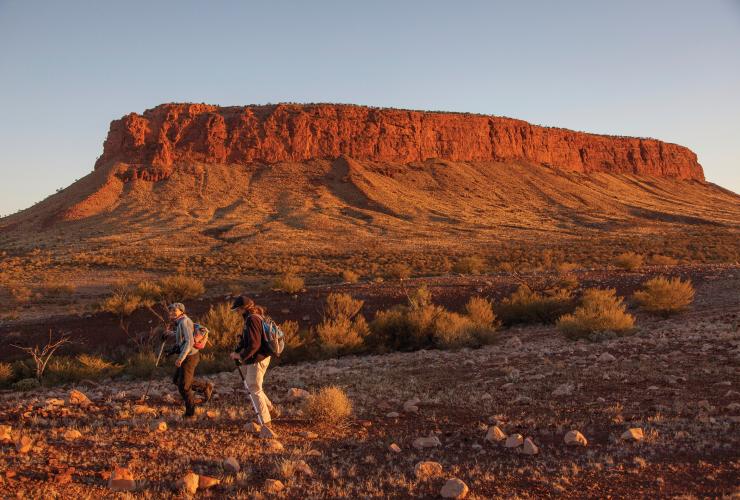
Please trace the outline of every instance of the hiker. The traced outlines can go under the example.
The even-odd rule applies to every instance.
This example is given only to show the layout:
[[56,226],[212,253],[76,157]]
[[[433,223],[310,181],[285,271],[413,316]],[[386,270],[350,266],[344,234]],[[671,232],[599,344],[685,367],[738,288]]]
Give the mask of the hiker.
[[193,379],[200,358],[198,349],[194,347],[194,323],[185,313],[185,306],[181,303],[173,303],[168,307],[170,319],[176,323],[175,331],[166,332],[165,336],[175,336],[175,345],[171,351],[178,356],[175,362],[176,370],[172,381],[177,385],[185,405],[184,417],[190,418],[194,417],[196,403],[194,389],[204,393],[204,402],[208,402],[211,398],[214,386],[209,382],[204,382]]
[[279,410],[272,403],[263,390],[263,381],[265,373],[270,362],[271,353],[267,342],[263,342],[263,320],[265,313],[264,308],[255,304],[251,298],[244,296],[239,296],[234,300],[231,310],[238,312],[244,317],[244,326],[239,343],[230,357],[242,364],[247,364],[246,383],[252,395],[255,405],[263,424],[269,427],[273,417],[278,418],[280,414]]

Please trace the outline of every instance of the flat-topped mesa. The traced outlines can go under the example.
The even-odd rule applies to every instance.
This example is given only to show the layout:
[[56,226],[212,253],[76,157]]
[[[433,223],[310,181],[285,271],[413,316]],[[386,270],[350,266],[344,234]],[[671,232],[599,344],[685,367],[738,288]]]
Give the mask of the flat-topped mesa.
[[533,125],[521,120],[483,115],[373,108],[351,105],[315,104],[289,104],[237,107],[223,107],[201,104],[164,104],[138,115],[133,113],[112,122],[102,155],[96,163],[95,169],[114,161],[130,165],[124,176],[155,181],[169,176],[174,164],[190,162],[232,164],[298,162],[313,159],[332,159],[344,155],[360,160],[380,162],[408,163],[438,158],[454,161],[512,161],[521,160],[571,171],[624,173],[704,180],[703,170],[694,153],[686,147],[650,139],[599,135]]

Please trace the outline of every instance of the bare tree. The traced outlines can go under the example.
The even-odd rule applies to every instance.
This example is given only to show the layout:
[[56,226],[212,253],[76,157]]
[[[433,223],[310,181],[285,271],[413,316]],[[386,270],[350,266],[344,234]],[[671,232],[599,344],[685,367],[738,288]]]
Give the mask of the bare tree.
[[36,345],[32,347],[25,347],[12,344],[12,346],[29,354],[35,362],[36,368],[36,378],[40,383],[44,372],[44,371],[49,361],[54,354],[61,346],[72,342],[68,334],[62,334],[59,339],[55,340],[52,339],[52,332],[50,329],[47,343],[42,346]]

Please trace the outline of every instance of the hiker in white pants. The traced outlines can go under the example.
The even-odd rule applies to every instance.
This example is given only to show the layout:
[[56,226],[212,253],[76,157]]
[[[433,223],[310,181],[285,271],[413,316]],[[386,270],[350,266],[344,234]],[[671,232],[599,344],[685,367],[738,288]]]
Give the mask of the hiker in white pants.
[[244,319],[244,328],[239,343],[232,354],[231,358],[247,365],[246,376],[246,381],[263,424],[269,425],[273,418],[278,418],[280,412],[271,402],[265,393],[263,387],[264,376],[270,363],[270,351],[267,343],[263,341],[263,320],[265,312],[261,306],[256,305],[251,298],[244,296],[235,298],[231,309],[241,313]]

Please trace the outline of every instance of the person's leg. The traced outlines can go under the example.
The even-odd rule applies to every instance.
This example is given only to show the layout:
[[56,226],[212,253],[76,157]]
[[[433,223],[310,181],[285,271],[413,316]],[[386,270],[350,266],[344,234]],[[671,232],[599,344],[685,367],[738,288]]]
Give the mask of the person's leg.
[[178,388],[185,404],[186,408],[185,416],[190,416],[194,415],[195,408],[194,395],[192,389],[192,385],[194,374],[198,361],[198,355],[191,356],[187,356],[181,366],[182,371],[179,380]]
[[269,364],[270,358],[268,357],[261,361],[248,365],[246,378],[249,389],[254,399],[257,410],[261,417],[263,423],[269,423],[271,420],[270,410],[272,404],[264,392],[262,387],[265,372]]

